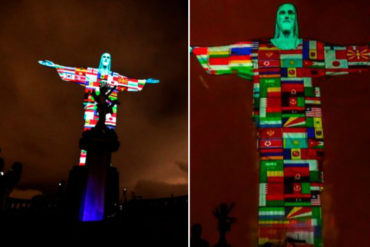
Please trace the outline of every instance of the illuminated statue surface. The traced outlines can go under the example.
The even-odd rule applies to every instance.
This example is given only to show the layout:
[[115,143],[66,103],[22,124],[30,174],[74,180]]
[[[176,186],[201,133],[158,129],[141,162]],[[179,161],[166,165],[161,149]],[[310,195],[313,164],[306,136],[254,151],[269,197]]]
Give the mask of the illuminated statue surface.
[[208,47],[193,47],[192,51],[208,74],[218,75],[235,74],[245,79],[253,81],[253,118],[258,129],[258,148],[260,156],[260,177],[258,245],[281,244],[291,241],[304,242],[306,247],[311,246],[318,247],[323,245],[321,207],[320,194],[323,188],[323,178],[322,169],[324,142],[322,122],[320,89],[317,85],[320,79],[326,76],[344,75],[349,73],[365,71],[370,64],[368,46],[335,46],[312,40],[303,40],[298,38],[298,29],[297,14],[295,8],[292,4],[283,4],[278,8],[276,20],[275,35],[270,41],[242,42],[226,46]]
[[[84,87],[85,87],[85,96],[83,104],[84,106],[84,130],[88,130],[95,126],[98,122],[99,116],[98,118],[97,104],[92,96],[93,91],[100,93],[100,87],[105,86],[113,90],[109,96],[110,101],[113,102],[117,100],[118,96],[117,94],[122,91],[135,92],[141,91],[146,83],[158,83],[160,80],[152,79],[132,79],[111,71],[111,55],[108,53],[103,53],[100,60],[99,68],[90,68],[70,67],[59,65],[47,60],[39,61],[40,64],[49,67],[56,68],[57,71],[61,79],[65,81],[74,82]],[[113,105],[110,113],[106,115],[105,124],[109,129],[114,129],[116,125],[117,109],[117,105]],[[86,162],[86,150],[81,150],[79,166],[84,166]]]
[[[150,79],[131,79],[110,70],[111,64],[111,57],[109,53],[105,53],[101,56],[99,68],[81,68],[61,66],[47,60],[39,61],[40,64],[49,67],[55,68],[62,80],[77,83],[85,88],[84,108],[85,110],[84,117],[85,121],[84,128],[83,139],[87,140],[90,135],[94,136],[94,132],[89,131],[94,127],[95,132],[98,131],[98,136],[101,135],[100,140],[108,139],[109,141],[111,136],[116,137],[114,130],[116,123],[117,106],[118,102],[117,97],[118,92],[123,91],[136,92],[141,91],[146,83],[158,83],[160,80]],[[105,196],[107,165],[110,166],[110,153],[105,148],[96,149],[92,148],[93,151],[88,155],[86,150],[81,150],[79,166],[85,166],[87,157],[90,161],[88,164],[88,175],[86,187],[82,193],[81,200],[79,219],[83,221],[99,221],[104,220]],[[118,141],[113,137],[113,144]],[[106,131],[107,127],[111,131]],[[118,146],[112,149],[118,149]]]

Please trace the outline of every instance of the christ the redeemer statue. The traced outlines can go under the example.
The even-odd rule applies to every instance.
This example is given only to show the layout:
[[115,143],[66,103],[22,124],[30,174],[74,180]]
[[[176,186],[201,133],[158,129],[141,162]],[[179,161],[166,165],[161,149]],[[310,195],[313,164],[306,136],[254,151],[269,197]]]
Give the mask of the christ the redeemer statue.
[[283,4],[278,9],[277,13],[275,34],[274,38],[265,41],[245,42],[225,46],[209,47],[193,47],[192,50],[207,73],[215,75],[235,74],[253,82],[253,97],[254,105],[253,116],[258,132],[258,147],[260,158],[259,213],[258,246],[273,246],[286,243],[290,241],[297,242],[296,246],[315,247],[323,246],[321,206],[320,193],[323,188],[322,160],[324,147],[320,90],[316,83],[323,77],[330,76],[344,75],[349,73],[365,71],[370,64],[368,46],[335,46],[312,40],[303,40],[298,37],[297,13],[293,4]]
[[[84,110],[85,110],[84,115],[84,130],[88,130],[94,127],[98,123],[99,115],[98,117],[97,105],[92,96],[94,92],[100,92],[100,87],[106,87],[112,90],[109,97],[110,101],[116,101],[118,92],[123,91],[136,92],[141,91],[146,83],[158,83],[160,80],[152,79],[132,79],[111,71],[111,55],[108,53],[103,53],[100,60],[99,68],[89,68],[70,67],[59,65],[47,60],[39,61],[40,64],[49,67],[56,68],[57,71],[61,79],[65,81],[74,82],[84,87],[85,87]],[[114,105],[111,110],[112,113],[106,115],[105,125],[110,129],[114,129],[116,125],[117,109],[117,105]],[[86,162],[86,150],[81,150],[79,165],[84,166]]]

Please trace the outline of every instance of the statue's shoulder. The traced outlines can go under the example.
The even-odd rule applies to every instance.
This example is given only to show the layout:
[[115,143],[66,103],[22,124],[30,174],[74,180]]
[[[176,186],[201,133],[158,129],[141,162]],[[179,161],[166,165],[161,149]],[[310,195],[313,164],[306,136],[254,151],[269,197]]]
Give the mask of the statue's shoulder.
[[271,42],[271,39],[262,39],[255,42],[257,42],[256,48],[257,47],[259,49],[274,49],[278,48]]
[[[325,43],[320,41],[315,40],[303,39],[302,40],[302,44],[301,44],[303,52],[304,55],[309,56],[306,54],[322,54],[324,51],[324,47],[328,45],[328,44]],[[316,55],[312,55],[312,57],[316,57]]]
[[257,41],[242,41],[240,42],[235,43],[232,45],[252,45]]
[[259,41],[243,41],[235,43],[229,46],[233,47],[258,47],[258,45]]
[[326,44],[324,42],[316,40],[306,39],[302,39],[302,46],[305,47],[322,47]]
[[98,69],[96,68],[91,67],[87,67],[87,69],[86,67],[87,73],[92,74],[98,74]]
[[241,41],[243,42],[238,42],[230,45],[228,46],[231,52],[232,53],[245,54],[249,54],[254,50],[258,48],[258,42],[254,41]]
[[112,78],[129,78],[127,76],[120,74],[116,72],[112,72],[112,74],[110,74],[114,77]]

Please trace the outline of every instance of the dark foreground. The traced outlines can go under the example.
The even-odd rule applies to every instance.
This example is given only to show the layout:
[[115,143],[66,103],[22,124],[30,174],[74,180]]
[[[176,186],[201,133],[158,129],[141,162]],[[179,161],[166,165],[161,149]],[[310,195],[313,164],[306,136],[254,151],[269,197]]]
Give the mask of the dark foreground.
[[78,245],[87,246],[91,244],[94,246],[147,246],[187,246],[188,234],[188,223],[187,196],[181,197],[147,200],[132,200],[117,206],[117,210],[112,214],[104,222],[79,222],[71,218],[66,209],[62,206],[38,205],[27,205],[24,201],[16,208],[10,208],[3,212],[0,217],[1,237],[1,242],[8,244],[0,246],[17,246],[20,244],[35,244],[35,246],[63,246]]

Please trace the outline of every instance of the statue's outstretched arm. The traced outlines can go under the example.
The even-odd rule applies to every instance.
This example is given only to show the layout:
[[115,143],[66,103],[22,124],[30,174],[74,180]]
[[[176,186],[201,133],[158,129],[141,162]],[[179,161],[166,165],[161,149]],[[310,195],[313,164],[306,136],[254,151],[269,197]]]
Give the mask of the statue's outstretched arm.
[[38,63],[44,66],[54,68],[75,68],[73,67],[69,67],[56,64],[53,62],[49,60],[39,60]]
[[56,68],[61,66],[59,65],[58,65],[51,61],[47,60],[39,60],[38,63],[44,66],[49,67]]
[[146,83],[151,84],[155,84],[161,82],[157,79],[150,78],[148,79],[135,79],[126,77],[121,75],[116,75],[118,76],[114,76],[113,81],[113,85],[117,87],[117,90],[122,91],[126,91],[137,92],[142,90]]
[[359,45],[339,46],[325,45],[324,49],[325,61],[325,74],[331,76],[347,74],[352,73],[357,73],[364,72],[369,70],[370,62],[370,54],[369,45]]
[[75,82],[83,86],[85,86],[87,80],[86,77],[86,72],[87,70],[83,68],[71,67],[59,65],[54,63],[54,62],[47,60],[39,60],[38,63],[44,66],[54,68],[56,69],[61,79],[65,81]]
[[148,78],[150,79],[146,79],[146,83],[151,84],[156,84],[160,82],[160,80],[152,78]]
[[253,76],[252,52],[253,42],[243,42],[235,44],[223,46],[201,47],[194,46],[190,47],[190,52],[196,56],[201,65],[206,71],[208,74],[217,75],[232,74],[236,74],[241,77],[247,79],[251,80]]

